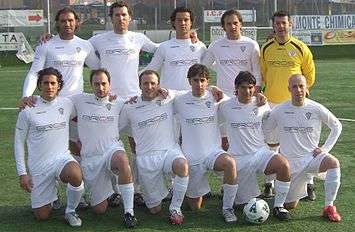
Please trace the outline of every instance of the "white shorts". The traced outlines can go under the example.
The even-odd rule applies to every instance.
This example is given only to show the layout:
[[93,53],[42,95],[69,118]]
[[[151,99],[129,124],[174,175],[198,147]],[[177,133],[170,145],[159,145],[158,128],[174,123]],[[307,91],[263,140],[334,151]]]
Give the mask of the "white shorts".
[[60,174],[67,163],[72,162],[77,162],[69,153],[65,154],[59,156],[54,159],[52,163],[48,164],[46,168],[42,173],[38,174],[32,174],[31,179],[32,177],[33,186],[31,194],[31,208],[39,208],[48,204],[49,204],[58,199],[57,194],[56,181],[60,179]]
[[161,202],[168,194],[168,190],[166,186],[165,181],[164,175],[168,174],[172,174],[172,168],[174,160],[179,158],[186,159],[181,150],[178,144],[174,148],[167,151],[157,151],[147,154],[137,154],[136,161],[139,181],[141,185],[144,199],[145,203],[148,208],[152,208],[158,206]]
[[85,186],[90,194],[90,205],[94,206],[99,204],[105,200],[114,193],[112,186],[111,180],[115,175],[111,169],[111,162],[113,154],[117,151],[125,151],[121,144],[115,144],[104,154],[101,156],[85,157],[85,153],[81,163],[83,175]]
[[257,174],[263,174],[269,162],[275,154],[275,152],[268,149],[268,147],[263,147],[257,151],[254,155],[238,156],[232,156],[235,158],[237,165],[237,177],[238,189],[235,200],[235,204],[244,204],[248,202],[252,198],[259,196],[260,192],[257,178]]
[[[265,135],[265,142],[268,144],[279,144],[279,131],[277,127],[273,129],[269,134]],[[272,109],[276,106],[280,104],[277,104],[269,102],[270,103],[268,103],[271,109]]]
[[208,170],[214,170],[214,166],[215,162],[219,156],[227,153],[223,150],[219,150],[209,155],[204,159],[202,163],[191,165],[189,165],[189,180],[188,187],[186,192],[186,196],[190,198],[196,198],[201,197],[211,191],[208,180]]
[[78,125],[76,117],[74,121],[74,119],[69,121],[69,140],[76,143],[77,142],[79,141],[78,129]]
[[294,202],[306,196],[307,196],[307,182],[309,179],[309,175],[317,175],[319,172],[319,168],[323,159],[327,157],[329,154],[323,153],[315,157],[311,153],[301,158],[293,159],[288,159],[290,165],[291,171],[291,183],[288,195],[285,202],[287,203]]

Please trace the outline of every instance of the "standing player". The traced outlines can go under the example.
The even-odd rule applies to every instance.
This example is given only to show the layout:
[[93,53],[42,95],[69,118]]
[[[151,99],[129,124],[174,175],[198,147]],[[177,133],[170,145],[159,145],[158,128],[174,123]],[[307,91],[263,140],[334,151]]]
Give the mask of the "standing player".
[[192,12],[190,9],[179,7],[174,10],[170,18],[173,28],[176,32],[176,38],[171,39],[160,44],[159,47],[155,53],[151,62],[146,68],[146,70],[160,71],[161,77],[161,81],[160,83],[161,87],[176,90],[189,90],[190,88],[189,84],[186,78],[187,72],[188,70],[193,64],[201,62],[202,56],[206,50],[206,46],[200,41],[193,43],[190,38],[194,17]]
[[137,99],[136,103],[124,105],[120,118],[120,127],[128,125],[131,128],[133,137],[136,142],[136,159],[138,172],[138,176],[144,195],[144,199],[147,206],[152,214],[158,214],[161,210],[161,201],[168,195],[168,191],[164,183],[164,174],[175,174],[173,186],[173,194],[169,208],[170,214],[169,221],[173,224],[183,224],[183,215],[181,211],[181,206],[184,198],[188,183],[188,166],[187,161],[175,139],[173,121],[173,105],[174,93],[170,92],[166,99],[158,98],[159,84],[159,76],[155,71],[147,70],[140,74],[139,79],[140,87],[143,93]]
[[[268,99],[271,108],[285,101],[290,100],[291,96],[288,90],[288,78],[293,74],[303,74],[306,78],[308,89],[314,84],[315,78],[315,68],[312,54],[308,47],[304,43],[289,34],[291,33],[292,23],[289,12],[279,11],[274,13],[272,20],[274,33],[274,37],[269,40],[262,46],[261,53],[261,70],[263,82],[265,85],[265,94]],[[273,136],[269,136],[268,143],[271,148],[277,150],[279,145],[277,132],[273,131]],[[315,200],[315,193],[312,178],[310,178],[308,189],[308,200]],[[265,195],[271,195],[271,183],[265,185]]]
[[224,218],[227,223],[234,223],[237,219],[234,213],[233,205],[237,190],[237,185],[236,181],[237,175],[235,160],[221,148],[220,143],[221,140],[218,125],[217,112],[218,104],[207,90],[209,77],[208,70],[206,66],[199,64],[195,64],[189,68],[187,76],[191,87],[191,91],[177,97],[174,102],[175,109],[181,124],[182,144],[182,149],[189,162],[189,168],[190,180],[186,194],[188,198],[188,203],[192,209],[197,209],[201,208],[202,202],[202,196],[210,191],[207,170],[220,171],[224,173],[223,186],[223,214]]
[[[15,138],[14,151],[16,160],[17,172],[20,177],[20,186],[25,190],[31,194],[31,203],[35,216],[39,220],[44,220],[49,218],[52,209],[51,203],[57,199],[56,180],[60,180],[67,184],[67,206],[65,212],[65,218],[71,226],[81,226],[81,220],[75,212],[75,210],[79,203],[83,190],[82,173],[79,165],[71,155],[68,149],[69,131],[69,121],[73,109],[73,105],[71,101],[65,98],[57,97],[57,95],[63,86],[63,78],[59,71],[53,68],[46,68],[38,72],[37,87],[40,92],[40,96],[35,107],[31,108],[26,108],[19,113],[15,133]],[[24,146],[27,142],[28,154],[28,172],[26,167]]]
[[[323,210],[323,216],[328,218],[331,222],[340,222],[341,216],[337,213],[336,208],[333,203],[336,198],[340,183],[340,165],[338,159],[333,156],[329,153],[335,144],[341,132],[342,126],[338,119],[327,109],[323,106],[316,102],[306,98],[306,95],[308,91],[306,78],[300,74],[295,74],[290,77],[289,82],[289,90],[291,94],[291,100],[279,105],[272,110],[270,116],[266,121],[265,128],[266,132],[278,127],[280,135],[280,153],[284,155],[288,160],[291,168],[291,184],[289,192],[286,199],[285,207],[291,209],[296,207],[299,199],[307,195],[307,188],[306,183],[308,174],[326,173],[324,185],[325,193],[325,206]],[[330,129],[330,133],[323,146],[319,145],[322,123],[326,124]]]
[[221,25],[226,33],[226,37],[217,40],[209,45],[208,49],[203,59],[203,63],[207,66],[213,66],[217,73],[217,87],[221,88],[224,93],[231,97],[234,95],[234,80],[240,71],[248,71],[252,73],[256,79],[256,89],[259,93],[261,83],[261,79],[259,62],[260,58],[260,50],[257,42],[241,34],[242,20],[241,14],[235,9],[225,11],[221,18]]
[[96,213],[101,214],[106,211],[108,204],[107,198],[114,193],[111,182],[112,176],[118,175],[119,188],[121,192],[124,208],[124,221],[127,227],[131,228],[136,225],[136,219],[133,210],[133,201],[134,189],[133,185],[130,165],[122,143],[119,141],[118,120],[121,109],[123,105],[123,100],[119,100],[109,101],[110,83],[110,77],[109,72],[103,69],[93,70],[90,76],[90,81],[94,94],[80,94],[72,97],[74,104],[78,120],[78,128],[79,138],[82,144],[81,155],[82,159],[81,164],[83,171],[84,179],[90,193],[90,203]]
[[232,155],[238,164],[238,189],[235,203],[239,205],[247,203],[250,199],[260,195],[256,173],[262,173],[269,175],[276,174],[275,190],[276,192],[274,204],[274,215],[280,219],[285,220],[290,218],[289,212],[284,208],[284,204],[290,185],[290,171],[288,161],[281,155],[270,150],[264,141],[264,137],[262,129],[262,118],[271,110],[267,104],[258,108],[254,94],[257,82],[253,75],[247,71],[241,71],[235,79],[235,86],[236,96],[220,103],[219,110],[219,116],[226,122],[227,134],[230,145],[228,152]]

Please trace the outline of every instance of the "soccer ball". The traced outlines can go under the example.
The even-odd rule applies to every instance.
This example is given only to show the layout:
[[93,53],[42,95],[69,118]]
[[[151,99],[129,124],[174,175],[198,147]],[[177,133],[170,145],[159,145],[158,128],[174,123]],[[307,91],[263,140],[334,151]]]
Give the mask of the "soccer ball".
[[250,223],[255,224],[260,224],[266,221],[269,215],[270,211],[268,204],[264,200],[256,198],[252,198],[244,207],[243,212],[245,220]]

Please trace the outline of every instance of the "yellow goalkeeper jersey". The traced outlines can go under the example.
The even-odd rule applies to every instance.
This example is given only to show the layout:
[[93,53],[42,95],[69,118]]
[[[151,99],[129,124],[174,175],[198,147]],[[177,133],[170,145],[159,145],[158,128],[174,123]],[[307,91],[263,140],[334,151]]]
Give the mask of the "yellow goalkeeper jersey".
[[301,74],[305,76],[307,81],[307,85],[309,88],[314,84],[315,78],[315,68],[312,54],[306,44],[291,36],[289,40],[284,44],[280,44],[274,39],[267,42],[262,46],[261,53],[261,62],[260,60],[261,67],[262,79],[265,86],[265,94],[269,102],[276,104],[289,100],[291,97],[288,87],[288,78],[294,74]]

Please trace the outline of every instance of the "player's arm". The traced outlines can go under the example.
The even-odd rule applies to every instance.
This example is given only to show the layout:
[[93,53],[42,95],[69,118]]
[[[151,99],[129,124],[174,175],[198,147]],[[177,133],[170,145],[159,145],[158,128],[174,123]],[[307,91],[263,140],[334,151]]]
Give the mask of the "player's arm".
[[19,102],[18,106],[22,109],[26,106],[31,106],[31,107],[35,105],[35,100],[31,96],[34,92],[36,88],[38,76],[37,78],[37,72],[43,69],[45,64],[47,52],[45,45],[40,45],[36,47],[35,56],[31,67],[26,77],[23,85],[22,98]]
[[91,43],[89,43],[89,51],[88,55],[85,60],[85,63],[90,69],[95,70],[100,68],[100,60],[97,55],[96,56],[95,50]]
[[143,43],[142,50],[150,53],[155,53],[158,48],[160,44],[158,43],[156,43],[150,40],[147,36],[143,35],[142,39],[143,41]]
[[213,46],[212,43],[204,54],[202,58],[202,64],[203,64],[208,67],[211,67],[216,61],[216,59],[213,53],[212,48],[213,50]]
[[163,50],[161,46],[156,50],[156,51],[151,61],[147,66],[147,67],[142,70],[141,72],[143,72],[145,70],[151,70],[156,71],[158,72],[161,68],[164,62],[165,58]]
[[336,143],[341,133],[342,129],[342,125],[338,119],[336,118],[334,114],[329,111],[329,110],[322,106],[320,106],[320,117],[322,122],[326,124],[329,128],[330,132],[324,144],[320,148],[320,150],[324,152],[329,153]]
[[263,84],[267,83],[266,82],[267,65],[266,62],[264,55],[266,55],[263,53],[265,53],[264,51],[265,47],[262,47],[260,55],[260,61],[259,59],[260,63],[259,61],[260,66],[261,82]]
[[256,80],[256,91],[257,93],[261,92],[262,79],[261,76],[260,57],[260,51],[259,46],[257,43],[253,43],[254,47],[254,48],[251,55],[251,63],[252,73],[254,76]]
[[131,124],[129,124],[128,109],[128,104],[134,104],[132,103],[125,102],[120,112],[119,113],[119,120],[118,127],[119,131],[120,131]]
[[264,112],[262,119],[262,128],[264,136],[266,141],[269,141],[269,135],[271,135],[271,133],[277,126],[277,121],[275,115],[275,110],[271,111],[272,110],[267,110],[269,111]]
[[33,185],[30,176],[27,174],[25,158],[25,142],[28,135],[29,125],[28,119],[27,119],[25,111],[21,111],[23,112],[20,112],[18,117],[15,130],[14,145],[14,154],[16,162],[17,174],[19,175],[20,179],[20,184],[21,188],[28,192],[31,192],[32,190]]
[[305,46],[303,50],[304,54],[301,68],[302,68],[302,73],[306,78],[307,85],[309,89],[312,87],[315,81],[315,66],[312,53],[311,52],[309,48],[305,45],[303,46]]

